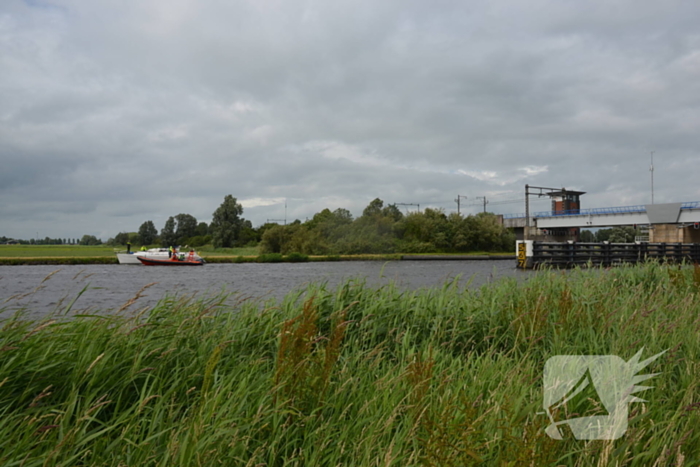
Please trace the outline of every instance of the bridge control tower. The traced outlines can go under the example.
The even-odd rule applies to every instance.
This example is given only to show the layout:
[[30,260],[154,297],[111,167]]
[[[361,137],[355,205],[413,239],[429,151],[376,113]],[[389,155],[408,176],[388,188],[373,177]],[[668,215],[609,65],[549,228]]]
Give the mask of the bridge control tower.
[[580,211],[580,196],[586,192],[567,190],[563,188],[560,190],[547,193],[552,199],[552,210],[553,214],[578,214]]
[[579,227],[551,228],[537,228],[534,221],[537,216],[531,217],[529,204],[531,196],[542,197],[549,197],[551,201],[551,211],[548,215],[557,216],[578,215],[581,209],[580,196],[586,193],[582,191],[568,190],[564,188],[553,188],[525,185],[525,192],[526,212],[522,224],[515,225],[514,220],[504,222],[505,226],[515,228],[516,238],[545,241],[557,241],[578,240],[580,232]]

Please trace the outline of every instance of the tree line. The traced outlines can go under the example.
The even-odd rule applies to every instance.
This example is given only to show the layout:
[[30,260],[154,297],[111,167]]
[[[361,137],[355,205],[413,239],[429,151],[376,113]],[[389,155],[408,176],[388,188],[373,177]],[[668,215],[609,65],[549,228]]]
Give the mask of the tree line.
[[395,204],[386,205],[378,198],[372,200],[357,219],[347,209],[339,208],[334,211],[324,209],[305,222],[297,220],[287,225],[266,223],[256,228],[242,216],[243,208],[233,195],[227,195],[213,214],[211,223],[200,222],[192,215],[182,213],[168,218],[159,233],[151,220],[142,223],[137,232],[128,233],[122,232],[109,241],[114,244],[153,245],[186,245],[197,247],[209,244],[216,248],[260,246],[262,253],[298,253],[316,255],[389,253],[397,252],[410,253],[487,251],[511,251],[516,237],[512,232],[504,228],[495,215],[488,213],[466,216],[455,213],[447,214],[441,209],[428,208],[421,212],[403,214]]
[[190,214],[182,213],[169,217],[159,232],[152,220],[145,221],[139,228],[137,232],[121,232],[106,242],[113,245],[124,245],[128,243],[135,245],[149,246],[158,244],[163,247],[186,245],[193,247],[199,247],[210,244],[217,248],[227,248],[259,243],[260,237],[259,230],[253,228],[252,223],[242,217],[243,207],[233,195],[227,195],[222,203],[213,214],[212,222],[208,224],[204,222],[198,222],[196,218]]
[[[243,207],[230,193],[213,213],[211,223],[199,222],[190,214],[182,213],[169,217],[159,232],[152,220],[143,221],[137,232],[121,232],[106,242],[110,245],[152,246],[157,245],[165,247],[183,245],[198,247],[210,244],[216,248],[225,248],[260,245],[261,253],[298,253],[316,255],[391,253],[397,252],[412,253],[487,251],[512,251],[515,239],[514,233],[503,227],[496,215],[489,213],[465,216],[456,213],[447,214],[441,209],[431,209],[403,214],[395,204],[385,205],[379,197],[370,202],[359,217],[355,218],[347,209],[339,208],[334,211],[324,209],[305,222],[297,220],[287,225],[267,223],[255,228],[250,221],[243,218]],[[101,240],[86,234],[78,244],[100,244]]]
[[4,236],[0,236],[0,244],[10,244],[33,245],[98,245],[102,244],[102,241],[91,235],[84,235],[80,240],[76,238],[54,238],[46,237],[43,239],[14,239]]
[[340,208],[333,211],[325,209],[303,223],[296,221],[289,225],[273,225],[268,227],[261,236],[261,252],[287,254],[295,252],[313,255],[391,253],[396,252],[409,253],[492,251],[511,251],[516,237],[510,230],[505,229],[494,214],[487,213],[465,216],[455,213],[447,214],[441,209],[428,208],[421,212],[413,212],[405,215],[393,204],[386,205],[378,198],[369,203],[360,217],[355,220],[348,210]]
[[588,230],[582,230],[580,233],[580,242],[602,242],[607,241],[611,243],[631,243],[635,241],[636,236],[640,235],[638,231],[635,228],[626,226],[616,227],[597,230],[595,233]]

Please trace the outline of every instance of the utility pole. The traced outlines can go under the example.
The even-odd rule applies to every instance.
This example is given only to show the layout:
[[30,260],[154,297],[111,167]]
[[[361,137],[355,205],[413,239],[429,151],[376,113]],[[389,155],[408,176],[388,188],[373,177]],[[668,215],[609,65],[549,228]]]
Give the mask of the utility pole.
[[285,210],[284,219],[267,219],[267,222],[283,222],[286,227],[287,219],[287,200],[285,197]]
[[483,197],[477,197],[477,199],[483,199],[483,212],[486,213],[486,204],[488,204],[487,198],[485,196]]
[[455,203],[456,201],[457,205],[458,214],[460,214],[460,198],[464,198],[466,201],[467,197],[468,196],[459,195],[458,193],[456,200],[455,198]]
[[530,227],[529,203],[529,186],[527,183],[525,186],[525,207],[526,227]]
[[654,204],[654,173],[653,156],[655,151],[651,151],[651,163],[650,167],[651,181],[651,204]]

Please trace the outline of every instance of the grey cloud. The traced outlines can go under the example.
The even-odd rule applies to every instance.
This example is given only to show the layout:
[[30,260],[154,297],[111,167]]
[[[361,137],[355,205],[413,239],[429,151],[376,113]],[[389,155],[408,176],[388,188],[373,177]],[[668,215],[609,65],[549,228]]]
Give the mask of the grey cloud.
[[689,2],[653,3],[623,2],[488,1],[466,2],[370,1],[202,1],[144,2],[53,0],[42,3],[5,2],[0,8],[0,155],[1,235],[30,237],[38,230],[50,236],[113,235],[120,230],[133,230],[150,218],[161,228],[167,217],[185,211],[206,222],[228,192],[253,204],[243,214],[258,224],[285,214],[281,199],[288,198],[288,217],[305,218],[324,208],[346,207],[358,215],[374,196],[389,202],[413,202],[455,210],[455,195],[494,196],[494,210],[522,212],[522,204],[496,205],[496,199],[521,199],[525,183],[585,190],[584,206],[637,204],[649,201],[649,151],[656,149],[656,198],[660,201],[700,199],[694,170],[699,160],[700,39],[695,30],[700,7]]

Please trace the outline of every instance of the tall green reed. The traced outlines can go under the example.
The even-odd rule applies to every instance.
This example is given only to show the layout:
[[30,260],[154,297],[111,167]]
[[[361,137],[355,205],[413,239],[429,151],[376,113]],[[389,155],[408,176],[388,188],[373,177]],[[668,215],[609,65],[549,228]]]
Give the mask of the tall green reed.
[[[393,284],[370,289],[360,280],[351,280],[332,290],[320,283],[289,295],[279,302],[234,301],[224,294],[205,298],[167,296],[152,308],[128,314],[138,303],[138,296],[118,314],[62,316],[67,308],[36,322],[20,315],[0,322],[0,465],[492,465],[503,466],[538,465],[699,465],[700,440],[694,428],[698,423],[700,307],[697,302],[699,269],[647,264],[604,270],[543,271],[523,281],[506,280],[476,289],[462,288],[456,280],[437,288],[407,291]],[[643,346],[645,356],[669,350],[647,370],[661,373],[641,396],[649,402],[631,404],[628,434],[616,441],[551,440],[544,431],[548,421],[542,413],[542,370],[546,359],[555,355],[617,355],[627,360]]]

